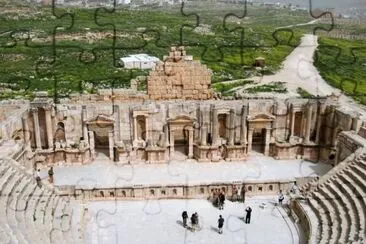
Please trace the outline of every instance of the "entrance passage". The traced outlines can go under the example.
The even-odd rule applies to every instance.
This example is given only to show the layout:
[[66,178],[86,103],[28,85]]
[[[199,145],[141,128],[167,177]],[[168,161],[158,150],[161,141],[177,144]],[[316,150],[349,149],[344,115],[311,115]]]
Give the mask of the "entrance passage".
[[174,145],[175,145],[174,149],[175,153],[175,157],[174,158],[178,160],[183,160],[187,158],[188,157],[188,153],[189,147],[188,149],[189,143],[188,139],[189,133],[189,131],[183,128],[181,128],[176,130],[175,129],[174,140]]
[[252,150],[257,152],[258,153],[264,154],[265,144],[265,139],[266,129],[262,128],[264,129],[254,129],[253,133],[252,142]]

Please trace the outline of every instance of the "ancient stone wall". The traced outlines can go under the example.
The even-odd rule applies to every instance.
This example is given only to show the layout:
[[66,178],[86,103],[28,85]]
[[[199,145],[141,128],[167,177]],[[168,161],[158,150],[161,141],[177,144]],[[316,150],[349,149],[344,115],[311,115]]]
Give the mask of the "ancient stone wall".
[[158,100],[182,99],[206,100],[213,97],[213,91],[211,88],[211,72],[205,65],[201,65],[199,61],[193,61],[192,56],[187,56],[183,47],[175,48],[177,47],[172,47],[168,57],[164,57],[164,61],[157,64],[155,70],[151,72],[148,78],[148,94],[151,99]]

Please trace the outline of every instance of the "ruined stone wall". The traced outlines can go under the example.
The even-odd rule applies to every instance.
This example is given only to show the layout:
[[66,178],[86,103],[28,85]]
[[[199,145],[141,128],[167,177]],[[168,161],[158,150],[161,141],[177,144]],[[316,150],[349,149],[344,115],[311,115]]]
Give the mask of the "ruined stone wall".
[[164,62],[158,63],[154,71],[151,72],[148,78],[148,94],[151,99],[158,100],[181,99],[207,100],[213,97],[213,91],[211,88],[211,71],[205,65],[201,65],[199,61],[193,61],[191,56],[187,56],[183,48],[178,48],[173,47],[168,57],[165,57]]

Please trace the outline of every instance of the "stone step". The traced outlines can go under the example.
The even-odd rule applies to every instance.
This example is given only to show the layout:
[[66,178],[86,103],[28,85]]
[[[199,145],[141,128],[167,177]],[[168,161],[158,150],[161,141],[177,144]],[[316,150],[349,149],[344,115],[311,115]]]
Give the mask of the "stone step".
[[360,187],[361,187],[362,191],[360,191],[361,197],[366,197],[366,183],[364,178],[360,175],[358,173],[356,170],[352,170],[350,171],[344,172],[348,175],[353,179],[358,182]]
[[365,221],[364,217],[361,216],[365,213],[358,213],[361,212],[357,209],[362,209],[360,203],[357,198],[355,198],[353,193],[351,189],[346,182],[342,181],[343,178],[340,175],[340,178],[336,179],[334,182],[335,186],[344,194],[347,200],[345,203],[347,205],[349,216],[350,214],[351,220],[351,230],[350,237],[354,236],[354,238],[352,238],[348,239],[353,241],[358,240],[359,231],[361,228],[362,223],[361,223],[361,219],[363,219],[362,221]]
[[341,194],[341,190],[336,187],[335,180],[338,177],[334,177],[331,183],[326,185],[335,197],[336,203],[337,203],[337,207],[339,210],[339,214],[341,221],[341,226],[340,230],[341,234],[339,240],[341,242],[347,243],[349,239],[350,240],[353,240],[355,236],[356,232],[355,223],[355,218],[354,215],[352,220],[350,215],[355,214],[349,212],[353,210],[352,209],[351,204],[350,204],[345,195]]
[[328,202],[324,201],[324,197],[319,194],[321,193],[315,192],[310,193],[313,197],[318,203],[318,211],[322,216],[321,220],[322,219],[321,223],[323,230],[323,232],[320,238],[320,243],[329,243],[331,236],[335,235],[335,232],[333,235],[332,223],[332,219],[330,213],[330,209],[332,208]]
[[341,230],[341,224],[342,219],[340,217],[340,210],[337,201],[335,197],[330,191],[330,190],[323,185],[323,186],[319,187],[319,193],[322,195],[318,196],[321,201],[323,201],[323,203],[328,211],[330,216],[332,225],[331,226],[332,230],[332,234],[330,238],[330,242],[328,243],[335,243],[334,239],[335,240],[340,238]]
[[45,233],[44,237],[48,243],[49,241],[50,243],[50,236],[48,231],[47,233],[47,226],[44,225],[46,207],[51,198],[52,194],[52,192],[46,189],[45,190],[42,196],[39,200],[36,206],[34,213],[35,224],[38,226],[39,226],[39,231],[43,231],[41,232]]
[[2,163],[1,165],[0,163],[0,178],[5,174],[6,170],[7,170],[11,167],[6,163]]
[[29,241],[33,240],[33,237],[34,233],[30,230],[29,229],[29,225],[26,221],[25,217],[25,213],[28,209],[28,204],[31,197],[36,189],[37,185],[33,182],[35,181],[31,179],[30,180],[22,194],[18,197],[17,202],[15,206],[16,206],[16,218],[18,222],[18,226],[22,229],[26,230],[25,233]]
[[15,186],[15,183],[19,180],[20,176],[20,175],[16,173],[13,169],[9,169],[6,174],[7,180],[3,183],[0,198],[0,222],[4,224],[5,230],[6,232],[7,230],[11,237],[12,235],[12,239],[16,240],[16,242],[19,242],[17,233],[12,229],[8,223],[7,216],[7,203],[9,195],[12,191]]
[[352,167],[354,171],[355,170],[360,176],[362,176],[363,179],[366,179],[366,169],[362,168],[360,165],[356,165]]
[[67,240],[69,244],[70,242],[73,244],[74,242],[73,238],[72,221],[73,211],[72,206],[69,200],[64,200],[65,202],[63,210],[63,216],[61,219],[61,229],[63,232],[64,239]]
[[10,178],[15,172],[15,171],[13,168],[9,168],[1,178],[0,181],[0,192],[2,195],[2,190],[3,188],[7,183]]
[[322,239],[325,240],[329,240],[331,234],[331,230],[329,227],[330,224],[328,218],[325,214],[320,212],[320,211],[322,208],[316,199],[309,198],[309,204],[310,206],[318,217],[319,221],[319,227],[320,229],[318,238],[318,242],[319,244]]
[[[342,174],[340,174],[340,177],[345,181],[350,183],[348,184],[343,184],[349,186],[349,188],[354,189],[353,194],[355,195],[354,200],[355,203],[360,203],[361,207],[359,212],[360,222],[361,224],[360,231],[359,235],[361,236],[365,234],[366,234],[366,218],[365,214],[366,215],[365,211],[361,211],[365,209],[366,209],[366,197],[361,195],[366,193],[361,189],[360,185],[359,187],[360,182],[356,181],[356,180],[346,173]],[[350,172],[347,173],[351,174]]]
[[29,225],[30,231],[32,231],[35,233],[30,233],[31,239],[32,241],[36,241],[42,243],[46,243],[46,239],[44,237],[45,233],[38,232],[34,231],[39,227],[35,224],[34,213],[35,210],[39,200],[42,196],[43,195],[44,187],[36,187],[35,191],[33,193],[30,197],[28,201],[27,209],[24,213],[25,215],[25,219],[28,225]]
[[6,208],[7,210],[7,216],[9,225],[13,230],[16,235],[18,240],[22,243],[29,243],[26,239],[26,235],[24,234],[26,230],[27,229],[21,229],[16,218],[16,204],[18,196],[19,196],[29,181],[25,175],[22,175],[21,179],[18,185],[16,185],[14,189],[12,194],[9,196]]
[[55,208],[53,219],[52,237],[51,242],[54,243],[59,243],[62,239],[62,243],[68,243],[64,239],[62,227],[63,210],[65,202],[63,201],[62,197],[59,197],[59,199]]

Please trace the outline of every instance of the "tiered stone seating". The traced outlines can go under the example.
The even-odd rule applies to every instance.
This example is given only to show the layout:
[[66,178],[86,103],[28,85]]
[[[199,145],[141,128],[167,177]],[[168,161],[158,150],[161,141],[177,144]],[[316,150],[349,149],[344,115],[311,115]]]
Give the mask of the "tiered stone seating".
[[27,173],[12,162],[4,159],[0,159],[0,190],[1,194],[0,199],[0,243],[23,243],[27,244],[38,243],[76,243],[72,234],[71,228],[72,208],[70,204],[61,197],[56,194],[52,188],[45,185],[38,187],[35,178]]
[[366,243],[366,157],[366,153],[358,157],[351,163],[347,162],[347,166],[341,165],[338,172],[333,170],[330,175],[326,175],[321,178],[315,190],[308,193],[308,203],[311,209],[319,219],[319,226],[316,230],[318,239],[316,243]]

